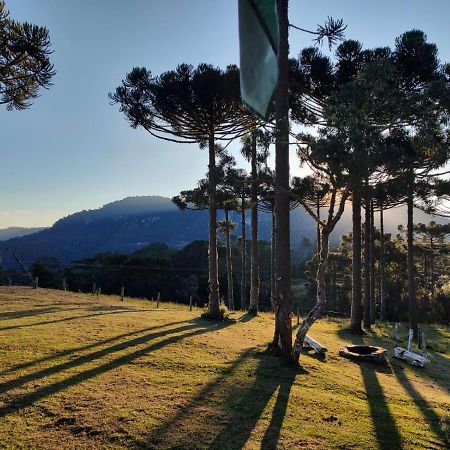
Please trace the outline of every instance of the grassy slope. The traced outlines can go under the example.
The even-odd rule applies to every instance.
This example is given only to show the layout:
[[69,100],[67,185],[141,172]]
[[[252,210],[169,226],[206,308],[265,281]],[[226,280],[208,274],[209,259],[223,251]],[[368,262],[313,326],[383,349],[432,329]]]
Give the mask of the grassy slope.
[[[324,321],[315,324],[311,334],[326,345],[330,351],[325,361],[306,354],[301,357],[302,368],[284,367],[278,359],[261,353],[270,339],[272,331],[272,316],[264,313],[254,319],[238,313],[239,322],[229,325],[216,325],[199,319],[199,310],[190,312],[183,306],[163,303],[158,311],[154,303],[128,299],[122,303],[117,297],[93,296],[40,289],[36,291],[25,288],[0,288],[0,448],[117,448],[132,447],[193,449],[198,448],[384,448],[444,448],[444,435],[438,419],[450,412],[450,330],[430,327],[429,340],[434,349],[432,363],[425,370],[413,368],[402,362],[390,359],[387,368],[356,364],[338,357],[339,346],[354,339],[344,331],[342,321]],[[377,328],[372,335],[364,337],[364,341],[380,343],[391,350],[390,329]]]

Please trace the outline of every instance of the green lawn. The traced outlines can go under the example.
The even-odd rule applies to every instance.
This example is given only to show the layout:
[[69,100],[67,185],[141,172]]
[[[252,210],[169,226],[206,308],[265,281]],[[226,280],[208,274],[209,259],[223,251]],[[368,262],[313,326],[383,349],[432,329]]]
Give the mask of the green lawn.
[[446,431],[440,420],[450,413],[450,330],[443,327],[428,327],[427,337],[432,350],[432,363],[425,369],[414,368],[403,362],[390,359],[386,367],[354,363],[337,356],[342,343],[364,341],[383,345],[392,353],[392,326],[376,327],[372,333],[356,339],[345,331],[345,322],[324,320],[314,325],[311,335],[326,345],[329,351],[325,361],[310,354],[302,355],[300,368],[286,366],[277,358],[262,353],[272,335],[273,317],[267,313],[254,318],[242,313],[234,313],[235,323],[217,325],[199,318],[201,310],[190,311],[185,306],[163,303],[158,310],[154,302],[87,295],[40,289],[1,287],[0,292],[0,448],[89,448],[256,449],[337,448],[346,449],[446,448]]

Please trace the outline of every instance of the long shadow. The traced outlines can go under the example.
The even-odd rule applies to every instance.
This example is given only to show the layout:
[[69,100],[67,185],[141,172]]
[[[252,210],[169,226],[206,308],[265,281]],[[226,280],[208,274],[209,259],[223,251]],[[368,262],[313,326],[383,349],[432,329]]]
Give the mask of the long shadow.
[[[292,367],[280,364],[280,359],[263,354],[255,354],[255,350],[248,350],[243,353],[215,379],[205,387],[185,406],[159,426],[152,430],[145,443],[137,443],[136,448],[157,446],[165,442],[174,433],[178,433],[182,430],[186,430],[185,434],[177,437],[178,448],[191,448],[194,442],[207,446],[211,449],[240,449],[245,445],[268,403],[273,396],[277,395],[270,422],[265,432],[261,448],[267,449],[276,448],[288,403],[291,386],[297,374],[306,372],[299,368]],[[225,396],[219,403],[227,408],[208,415],[206,419],[200,415],[201,425],[197,427],[192,426],[192,419],[197,417],[196,410],[206,407],[210,401],[216,404],[215,396]],[[205,419],[211,423],[204,428],[213,429],[219,424],[224,423],[224,425],[212,442],[205,442],[205,437],[203,429]],[[253,378],[253,382],[242,384],[242,380],[236,375],[238,370],[246,372]],[[258,358],[256,371],[250,361],[254,357]],[[247,363],[248,367],[239,367]]]
[[395,419],[390,411],[381,385],[377,376],[376,368],[369,363],[361,363],[360,367],[366,391],[367,398],[372,419],[378,443],[381,450],[389,450],[402,449],[402,439],[396,424]]
[[77,347],[54,353],[54,354],[16,365],[4,370],[0,372],[0,376],[2,376],[40,364],[49,361],[70,355],[77,352],[89,350],[131,336],[157,329],[165,328],[169,326],[176,325],[183,323],[192,322],[189,320],[185,320],[181,321],[173,322],[146,328],[119,335],[83,346]]
[[397,379],[414,402],[429,425],[434,434],[441,440],[442,448],[445,448],[446,436],[440,425],[440,418],[439,416],[417,390],[405,374],[400,366],[394,365],[393,370]]
[[[188,326],[180,327],[163,332],[153,333],[94,353],[55,367],[38,372],[38,378],[88,362],[111,353],[111,351],[117,351],[128,348],[130,345],[135,346],[163,336],[190,330],[190,332],[173,336],[117,358],[94,368],[78,373],[63,380],[38,388],[33,392],[16,397],[0,408],[0,418],[13,413],[33,404],[37,401],[47,397],[72,386],[76,385],[101,374],[129,363],[136,359],[162,348],[168,345],[176,343],[184,339],[226,327],[227,323],[219,325],[206,323],[199,320],[194,320],[194,324]],[[203,324],[203,328],[198,327]]]
[[[392,373],[390,367],[385,367],[370,363],[361,362],[354,365],[359,365],[363,380],[370,412],[377,440],[380,450],[391,450],[402,449],[402,439],[394,418],[390,410],[381,385],[378,379],[377,372]],[[373,333],[355,334],[346,329],[342,329],[337,333],[341,338],[356,344],[361,345],[365,343],[365,338],[369,338],[377,344],[384,344],[381,340],[373,337]]]
[[[48,307],[46,308],[38,308],[30,310],[14,311],[9,311],[0,313],[0,320],[9,320],[14,319],[35,316],[55,312],[61,311],[61,308],[55,307]],[[76,308],[71,308],[74,309]]]
[[243,315],[236,319],[238,323],[239,322],[244,323],[249,321],[255,318],[257,316],[253,313],[247,312],[243,314]]
[[140,310],[129,309],[131,310],[108,311],[100,313],[80,315],[74,316],[58,319],[28,324],[21,324],[10,326],[4,327],[0,327],[0,332],[3,331],[12,330],[22,328],[45,325],[64,322],[80,319],[93,317],[107,315],[128,313],[129,312],[143,312]]
[[197,327],[197,324],[191,324],[172,329],[152,333],[129,340],[124,341],[109,347],[107,347],[89,354],[85,355],[79,357],[63,363],[48,367],[39,371],[33,372],[3,383],[0,383],[0,394],[4,393],[10,390],[18,387],[31,381],[36,381],[46,377],[68,369],[74,368],[83,364],[89,363],[103,357],[135,346],[144,344],[151,340],[170,334],[183,332]]

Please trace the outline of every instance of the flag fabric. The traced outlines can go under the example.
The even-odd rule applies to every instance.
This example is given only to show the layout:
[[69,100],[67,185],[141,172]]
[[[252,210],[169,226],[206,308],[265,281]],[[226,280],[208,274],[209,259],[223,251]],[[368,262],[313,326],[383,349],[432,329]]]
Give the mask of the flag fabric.
[[278,20],[276,0],[239,0],[239,28],[240,50],[240,80],[241,98],[245,105],[262,118],[267,119],[270,107],[276,88],[278,80],[278,63],[277,59],[279,38]]

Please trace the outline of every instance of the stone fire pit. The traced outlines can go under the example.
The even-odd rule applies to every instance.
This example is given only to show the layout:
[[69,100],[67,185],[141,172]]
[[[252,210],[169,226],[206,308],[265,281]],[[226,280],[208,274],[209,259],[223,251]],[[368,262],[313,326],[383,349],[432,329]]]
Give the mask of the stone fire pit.
[[374,346],[358,345],[350,345],[341,348],[339,352],[340,356],[356,361],[375,362],[375,363],[384,364],[386,363],[386,358],[387,350],[381,347]]

